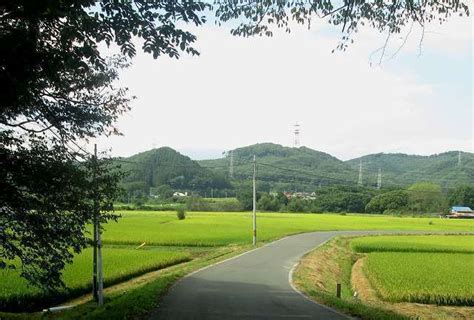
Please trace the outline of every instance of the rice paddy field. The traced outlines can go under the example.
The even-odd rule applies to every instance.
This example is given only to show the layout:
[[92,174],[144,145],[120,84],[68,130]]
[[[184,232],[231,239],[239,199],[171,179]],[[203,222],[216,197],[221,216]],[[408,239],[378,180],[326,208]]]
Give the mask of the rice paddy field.
[[394,302],[409,302],[444,305],[461,305],[474,306],[474,255],[470,254],[448,253],[421,253],[378,252],[369,254],[366,266],[371,283],[378,291],[382,299]]
[[441,236],[437,235],[422,235],[418,236],[392,236],[362,237],[351,241],[351,246],[354,251],[367,253],[372,252],[435,252],[439,253],[443,252],[450,253],[474,253],[474,236],[470,235],[461,236],[457,235],[445,235]]
[[364,266],[364,272],[373,287],[382,300],[393,302],[409,302],[429,304],[461,306],[474,306],[474,236],[434,235],[427,236],[380,236],[359,238],[351,241],[351,247],[358,252],[368,253],[366,262]]
[[[47,294],[37,288],[29,286],[25,280],[19,276],[19,270],[0,269],[1,288],[0,293],[0,310],[24,310],[36,309],[52,303],[57,303],[68,297],[77,296],[89,292],[91,288],[92,260],[92,249],[86,249],[75,257],[73,263],[66,266],[63,275],[63,281],[68,288],[55,295]],[[175,251],[160,248],[140,250],[133,248],[121,248],[105,247],[103,251],[103,260],[104,286],[111,285],[143,273],[190,260],[191,256],[190,253],[184,250]]]
[[[144,242],[151,245],[176,246],[221,246],[233,244],[247,244],[251,242],[252,224],[252,217],[250,213],[209,213],[197,212],[187,213],[186,220],[177,220],[175,212],[160,212],[134,211],[132,212],[123,212],[122,217],[118,223],[112,222],[105,226],[104,243],[137,245]],[[258,237],[259,241],[273,240],[291,234],[314,231],[349,230],[388,230],[451,231],[455,232],[474,231],[474,221],[449,219],[403,218],[384,216],[320,214],[270,213],[258,213],[257,221]]]
[[[219,248],[249,245],[252,239],[252,213],[204,212],[188,212],[185,220],[178,220],[175,212],[132,211],[122,213],[118,222],[110,222],[104,225],[103,244],[105,287],[147,272],[194,259],[199,256],[216,253]],[[443,219],[437,219],[364,215],[310,214],[278,213],[258,213],[257,223],[258,233],[258,240],[262,242],[274,240],[290,234],[313,231],[348,230],[400,230],[466,232],[474,232],[474,221]],[[88,249],[75,257],[74,262],[65,269],[63,278],[67,288],[58,295],[50,295],[27,285],[16,270],[0,270],[0,311],[19,311],[36,310],[40,307],[49,307],[70,298],[79,296],[91,290],[92,254]],[[463,240],[464,246],[458,246],[455,252],[470,252],[468,238]],[[430,247],[433,243],[423,244],[418,246]],[[135,249],[144,242],[142,249]]]

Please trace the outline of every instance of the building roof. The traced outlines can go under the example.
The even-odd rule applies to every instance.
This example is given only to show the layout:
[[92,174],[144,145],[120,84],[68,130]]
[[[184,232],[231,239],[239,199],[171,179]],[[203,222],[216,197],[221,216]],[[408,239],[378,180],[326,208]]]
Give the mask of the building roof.
[[453,211],[462,212],[470,212],[472,211],[470,207],[457,206],[453,206],[452,209]]

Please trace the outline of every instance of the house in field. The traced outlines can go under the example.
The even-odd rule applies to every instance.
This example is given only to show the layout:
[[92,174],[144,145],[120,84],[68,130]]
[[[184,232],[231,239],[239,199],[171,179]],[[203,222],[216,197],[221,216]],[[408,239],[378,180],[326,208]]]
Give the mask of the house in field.
[[452,206],[451,209],[450,214],[446,215],[447,218],[473,218],[474,220],[474,212],[470,207],[462,206]]
[[183,193],[181,192],[174,192],[173,195],[173,197],[186,197],[188,196],[188,192]]
[[283,192],[287,199],[291,200],[292,198],[296,198],[306,200],[312,200],[316,199],[316,193],[314,192],[311,193],[307,192]]

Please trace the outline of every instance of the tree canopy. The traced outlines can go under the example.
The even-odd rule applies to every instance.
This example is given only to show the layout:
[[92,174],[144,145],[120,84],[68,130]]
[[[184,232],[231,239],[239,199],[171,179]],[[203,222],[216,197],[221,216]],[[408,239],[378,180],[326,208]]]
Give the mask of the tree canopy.
[[372,198],[365,208],[366,212],[373,213],[383,213],[390,209],[393,212],[400,212],[406,209],[408,202],[408,195],[406,191],[402,190],[396,190],[383,193]]
[[447,203],[440,186],[436,184],[424,182],[414,184],[407,189],[408,193],[408,210],[415,212],[424,212],[441,213],[447,210]]
[[471,208],[472,209],[474,209],[474,185],[461,185],[456,188],[450,193],[449,198],[449,204],[453,206],[467,206]]

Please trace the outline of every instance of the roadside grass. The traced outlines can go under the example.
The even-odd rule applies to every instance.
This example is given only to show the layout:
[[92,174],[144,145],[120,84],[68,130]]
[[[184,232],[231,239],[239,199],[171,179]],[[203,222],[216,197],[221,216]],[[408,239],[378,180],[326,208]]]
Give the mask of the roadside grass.
[[[177,221],[175,212],[162,212],[136,211],[134,212],[121,212],[122,218],[117,222],[110,222],[104,226],[106,230],[103,237],[104,243],[113,244],[125,244],[138,245],[144,242],[150,245],[179,246],[223,246],[233,244],[248,244],[252,236],[252,217],[250,213],[230,213],[188,212],[185,220]],[[394,230],[449,231],[458,232],[467,231],[474,231],[474,221],[447,219],[440,219],[433,221],[433,219],[404,217],[356,215],[315,214],[275,213],[257,213],[257,220],[259,241],[270,241],[291,234],[312,231],[354,230]]]
[[474,235],[466,235],[462,236],[456,235],[417,235],[415,236],[378,236],[376,237],[370,236],[358,238],[351,241],[351,248],[356,251],[365,253],[374,252],[436,252],[440,253],[444,252],[449,253],[474,253]]
[[410,302],[428,304],[474,306],[474,254],[462,253],[429,253],[376,252],[368,254],[364,270],[373,288],[375,288],[383,300],[394,302]]
[[[92,249],[88,248],[74,258],[73,263],[66,266],[63,276],[66,288],[56,293],[48,293],[29,285],[19,274],[19,270],[12,270],[6,269],[0,270],[0,278],[2,282],[0,290],[0,310],[9,311],[30,311],[60,303],[69,298],[86,293],[91,290],[92,260]],[[169,249],[139,250],[132,248],[112,248],[104,247],[103,256],[104,286],[109,286],[147,272],[191,260],[191,254],[183,250],[173,251]]]

